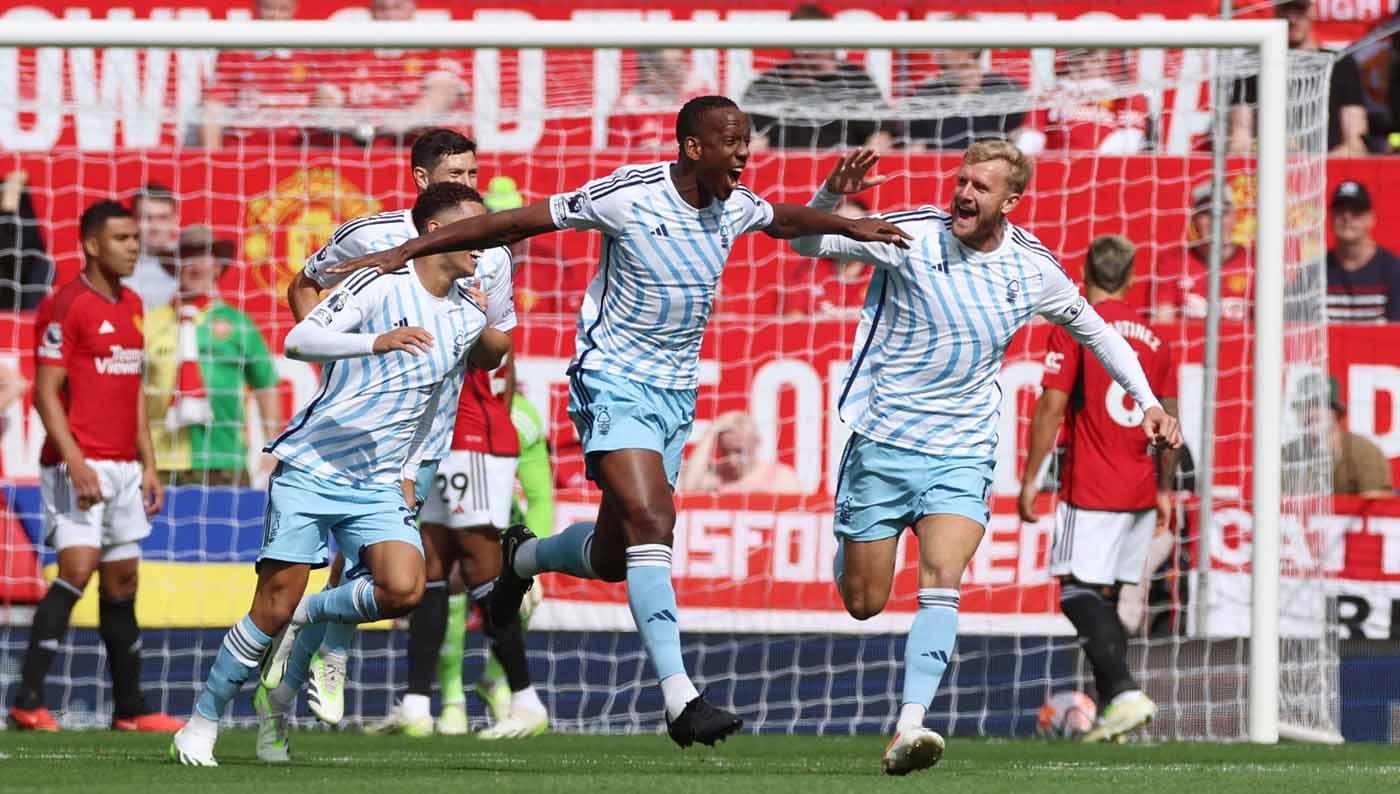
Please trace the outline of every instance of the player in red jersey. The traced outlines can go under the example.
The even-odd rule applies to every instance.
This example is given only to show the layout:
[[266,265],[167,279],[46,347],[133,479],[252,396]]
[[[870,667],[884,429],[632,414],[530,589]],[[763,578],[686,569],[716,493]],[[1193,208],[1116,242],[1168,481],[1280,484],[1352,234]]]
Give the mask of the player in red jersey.
[[163,496],[148,431],[142,390],[143,338],[141,327],[142,305],[138,295],[120,285],[120,279],[132,273],[141,248],[133,213],[114,201],[101,201],[86,209],[80,220],[80,239],[86,262],[82,275],[46,298],[37,309],[35,403],[47,435],[41,454],[41,492],[45,511],[47,542],[57,550],[58,575],[36,609],[18,687],[8,715],[19,729],[55,731],[59,726],[43,703],[43,683],[75,606],[94,571],[100,572],[99,632],[106,646],[115,702],[114,729],[130,731],[173,732],[184,722],[149,709],[140,690],[140,637],[135,611],[140,543],[150,532],[149,517],[160,509]]
[[[1157,458],[1142,437],[1143,412],[1111,378],[1105,369],[1065,332],[1056,327],[1050,337],[1041,394],[1035,408],[1019,503],[1022,520],[1038,521],[1034,506],[1040,470],[1053,446],[1062,420],[1066,418],[1066,445],[1049,572],[1061,579],[1061,608],[1074,625],[1094,673],[1102,718],[1085,740],[1110,740],[1146,724],[1155,714],[1155,705],[1139,688],[1127,667],[1127,635],[1118,617],[1117,603],[1121,586],[1140,582],[1152,537],[1167,533],[1176,453],[1164,449]],[[1134,247],[1127,239],[1107,234],[1092,241],[1085,269],[1086,297],[1098,312],[1136,351],[1151,385],[1168,413],[1175,414],[1176,378],[1171,348],[1162,335],[1141,321],[1138,309],[1124,300],[1132,282]]]
[[[497,389],[490,372],[474,368],[468,369],[462,389],[450,449],[438,468],[433,487],[427,490],[419,517],[428,559],[428,581],[446,580],[454,565],[460,564],[462,581],[473,603],[485,605],[501,569],[500,535],[509,524],[520,445],[506,395],[514,393],[513,365],[509,362],[496,372],[504,377],[503,388]],[[531,684],[520,617],[516,612],[507,624],[496,626],[487,620],[482,625],[492,636],[492,651],[500,661],[512,694],[508,714],[478,735],[481,739],[526,738],[545,732],[548,726],[548,712]],[[435,624],[415,623],[410,624],[409,693],[429,696],[446,627],[444,612],[434,615]],[[513,309],[508,324],[515,324]]]

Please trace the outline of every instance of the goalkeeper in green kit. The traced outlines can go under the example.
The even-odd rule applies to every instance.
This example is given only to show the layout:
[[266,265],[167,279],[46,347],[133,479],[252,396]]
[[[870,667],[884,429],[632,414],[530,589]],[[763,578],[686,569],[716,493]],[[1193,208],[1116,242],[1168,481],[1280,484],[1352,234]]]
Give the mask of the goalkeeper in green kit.
[[[523,512],[518,498],[513,505],[510,524],[523,524],[539,537],[548,536],[554,527],[553,477],[544,423],[536,409],[523,395],[515,393],[511,406],[511,418],[519,438],[520,449],[517,477],[525,504]],[[476,685],[478,694],[491,711],[493,725],[477,735],[482,739],[529,738],[548,731],[548,724],[531,711],[528,719],[513,719],[511,706],[512,694],[500,663],[493,654]],[[446,634],[440,650],[438,666],[439,684],[445,713],[449,704],[466,704],[463,677],[463,651],[467,620],[468,596],[463,592],[453,594],[449,600]],[[542,588],[536,586],[530,590],[521,607],[521,623],[528,623],[529,617],[542,598]]]

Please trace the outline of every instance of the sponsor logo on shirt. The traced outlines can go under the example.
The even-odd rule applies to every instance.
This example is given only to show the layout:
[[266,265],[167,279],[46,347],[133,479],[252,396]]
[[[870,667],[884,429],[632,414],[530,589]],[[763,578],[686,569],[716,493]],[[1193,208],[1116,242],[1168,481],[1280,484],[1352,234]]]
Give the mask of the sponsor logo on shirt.
[[111,356],[95,359],[96,370],[100,374],[121,376],[126,375],[139,375],[141,370],[144,356],[143,350],[139,348],[127,348],[117,345],[110,345]]

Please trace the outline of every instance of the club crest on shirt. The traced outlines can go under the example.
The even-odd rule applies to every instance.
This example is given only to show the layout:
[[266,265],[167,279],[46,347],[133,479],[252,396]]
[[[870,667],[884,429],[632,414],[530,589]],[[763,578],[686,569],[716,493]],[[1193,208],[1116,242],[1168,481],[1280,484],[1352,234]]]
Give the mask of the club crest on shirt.
[[1013,280],[1007,285],[1006,300],[1009,304],[1017,304],[1021,288],[1021,284],[1019,280]]
[[454,335],[453,344],[453,361],[460,359],[466,347],[467,335],[466,329],[458,329]]

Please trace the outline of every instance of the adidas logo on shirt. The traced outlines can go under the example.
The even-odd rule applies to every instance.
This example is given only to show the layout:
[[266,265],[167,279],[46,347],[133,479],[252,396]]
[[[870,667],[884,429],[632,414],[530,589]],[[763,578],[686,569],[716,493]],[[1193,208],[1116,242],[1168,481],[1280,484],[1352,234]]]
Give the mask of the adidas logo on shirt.
[[106,334],[115,333],[115,327],[107,320],[103,320],[98,329],[98,334]]
[[394,323],[394,327],[399,328],[404,328],[408,327],[408,322],[406,318],[402,318]]
[[650,235],[665,238],[669,238],[669,233],[664,223],[650,230]]

